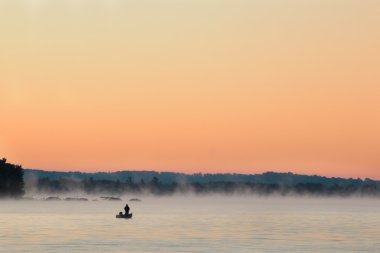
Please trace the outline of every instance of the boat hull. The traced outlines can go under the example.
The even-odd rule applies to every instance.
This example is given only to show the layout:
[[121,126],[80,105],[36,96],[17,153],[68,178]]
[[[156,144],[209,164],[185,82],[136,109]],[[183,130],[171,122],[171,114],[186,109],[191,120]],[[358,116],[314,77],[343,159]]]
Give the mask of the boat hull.
[[116,218],[122,218],[127,219],[132,218],[132,213],[131,213],[127,215],[122,214],[118,214],[117,213]]

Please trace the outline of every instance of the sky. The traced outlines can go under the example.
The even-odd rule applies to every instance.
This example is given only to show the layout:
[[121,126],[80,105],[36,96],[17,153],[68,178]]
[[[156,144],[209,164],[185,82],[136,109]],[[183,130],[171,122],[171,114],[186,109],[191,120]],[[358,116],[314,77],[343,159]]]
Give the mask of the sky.
[[380,0],[332,0],[311,1],[297,0],[81,0],[0,0],[0,155],[24,167],[61,171],[95,171],[146,170],[213,173],[257,173],[271,171],[346,177],[380,178]]

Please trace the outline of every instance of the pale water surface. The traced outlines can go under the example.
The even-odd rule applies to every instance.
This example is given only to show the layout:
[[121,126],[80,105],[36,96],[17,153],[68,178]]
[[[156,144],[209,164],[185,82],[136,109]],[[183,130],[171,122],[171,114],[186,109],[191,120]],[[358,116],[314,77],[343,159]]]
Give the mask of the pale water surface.
[[131,220],[116,219],[115,214],[122,209],[126,200],[133,196],[128,196],[122,201],[100,201],[78,202],[56,201],[0,201],[0,252],[380,252],[380,199],[364,199],[272,198],[244,197],[167,197],[161,198],[141,197],[142,202],[129,202],[133,216]]

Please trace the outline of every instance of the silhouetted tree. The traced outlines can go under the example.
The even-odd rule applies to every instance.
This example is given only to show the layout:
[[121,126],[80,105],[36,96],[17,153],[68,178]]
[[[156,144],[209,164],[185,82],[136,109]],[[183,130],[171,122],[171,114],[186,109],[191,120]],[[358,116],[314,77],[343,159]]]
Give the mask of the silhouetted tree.
[[0,160],[0,197],[9,197],[16,198],[21,197],[24,193],[23,168],[19,165],[15,165],[10,163],[7,163],[5,158],[4,158]]

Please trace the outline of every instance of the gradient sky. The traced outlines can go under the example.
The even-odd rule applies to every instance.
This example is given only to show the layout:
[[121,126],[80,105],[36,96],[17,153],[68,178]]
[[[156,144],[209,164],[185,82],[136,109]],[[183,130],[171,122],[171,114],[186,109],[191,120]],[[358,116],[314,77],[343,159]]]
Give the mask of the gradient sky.
[[27,168],[37,168],[50,170],[111,171],[124,169],[193,172],[220,172],[259,173],[267,170],[331,176],[380,178],[380,0],[334,0],[307,1],[303,0],[124,0],[0,0],[0,155]]

